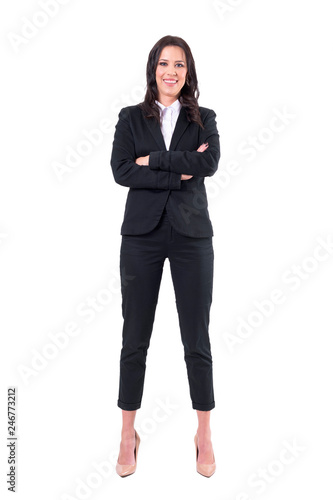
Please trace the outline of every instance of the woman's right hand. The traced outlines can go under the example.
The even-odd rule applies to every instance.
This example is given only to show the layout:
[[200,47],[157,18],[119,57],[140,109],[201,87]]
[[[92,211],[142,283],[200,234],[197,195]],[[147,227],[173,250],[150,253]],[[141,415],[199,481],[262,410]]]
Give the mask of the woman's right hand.
[[[201,144],[197,150],[199,152],[204,152],[209,146],[208,142],[206,143]],[[182,174],[181,175],[181,180],[188,180],[193,177],[192,175]]]

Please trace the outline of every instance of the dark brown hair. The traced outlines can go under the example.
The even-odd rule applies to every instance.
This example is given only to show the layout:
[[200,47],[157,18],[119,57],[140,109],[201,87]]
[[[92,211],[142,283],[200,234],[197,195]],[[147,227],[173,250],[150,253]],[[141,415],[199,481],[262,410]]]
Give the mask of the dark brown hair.
[[146,118],[154,118],[160,123],[160,109],[155,102],[158,98],[158,92],[156,80],[156,69],[161,52],[165,46],[177,46],[183,49],[186,59],[186,63],[188,71],[185,84],[182,88],[179,98],[181,105],[185,108],[188,121],[198,123],[201,128],[204,128],[202,122],[199,110],[198,99],[200,94],[198,84],[194,60],[189,46],[182,38],[175,36],[167,35],[160,39],[151,50],[149,54],[146,70],[147,88],[144,101],[138,105],[143,111]]

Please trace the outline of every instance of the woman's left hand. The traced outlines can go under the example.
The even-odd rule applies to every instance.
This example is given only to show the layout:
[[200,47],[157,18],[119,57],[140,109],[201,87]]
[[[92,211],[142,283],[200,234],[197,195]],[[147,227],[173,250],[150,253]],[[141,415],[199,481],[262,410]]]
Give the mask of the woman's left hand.
[[138,165],[147,165],[148,167],[149,163],[149,155],[146,156],[137,158],[135,161]]

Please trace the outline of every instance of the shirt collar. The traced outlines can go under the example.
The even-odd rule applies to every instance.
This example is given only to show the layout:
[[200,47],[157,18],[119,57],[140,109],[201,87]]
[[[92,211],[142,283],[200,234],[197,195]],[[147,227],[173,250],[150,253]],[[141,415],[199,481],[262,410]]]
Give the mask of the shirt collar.
[[[181,104],[178,98],[177,100],[172,103],[169,107],[171,108],[178,113],[180,113],[179,112],[181,108]],[[167,106],[165,106],[157,100],[155,100],[155,102],[160,108],[162,112],[166,107]]]

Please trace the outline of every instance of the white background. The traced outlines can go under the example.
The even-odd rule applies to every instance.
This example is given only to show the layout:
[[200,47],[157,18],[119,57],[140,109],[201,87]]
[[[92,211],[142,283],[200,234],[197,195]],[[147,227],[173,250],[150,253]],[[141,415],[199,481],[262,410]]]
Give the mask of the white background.
[[[333,250],[324,250],[322,242],[332,241],[332,35],[329,1],[252,0],[215,2],[170,0],[166,2],[86,0],[63,1],[55,15],[40,15],[46,1],[18,1],[1,3],[1,178],[0,191],[1,417],[0,421],[1,497],[7,496],[7,387],[17,386],[17,499],[130,498],[163,499],[187,497],[195,499],[234,500],[316,498],[332,496],[332,300]],[[192,409],[168,260],[165,264],[147,367],[142,408],[137,412],[136,427],[142,439],[136,473],[123,480],[114,471],[120,441],[121,411],[117,406],[122,321],[118,274],[121,224],[128,189],[114,183],[109,160],[119,108],[140,102],[144,92],[147,55],[157,40],[168,34],[180,36],[190,45],[196,64],[200,92],[199,103],[216,111],[222,153],[218,172],[206,182],[210,214],[214,229],[215,275],[210,330],[214,368],[215,408],[211,414],[212,441],[218,470],[209,480],[196,473],[194,440],[197,424],[196,412]],[[109,132],[68,172],[59,177],[54,165],[64,163],[70,147],[76,149],[86,132],[98,128],[104,119],[110,120]],[[56,348],[51,336],[67,330],[73,321],[77,329],[64,348]],[[270,301],[274,288],[279,290],[284,303],[272,304],[269,316],[259,312],[258,302]],[[78,313],[95,296],[99,311],[89,318]],[[251,159],[240,147],[255,137],[259,147]],[[253,323],[258,322],[242,339],[237,329],[241,321]],[[45,23],[24,39],[30,22]],[[283,451],[287,443],[297,448],[293,455]],[[277,111],[290,117],[272,122]],[[45,359],[36,370],[36,352]],[[237,173],[229,174],[231,162],[237,166]],[[104,461],[104,476],[95,469]],[[280,131],[269,130],[273,123],[280,126]],[[263,468],[267,478],[257,481]]]

